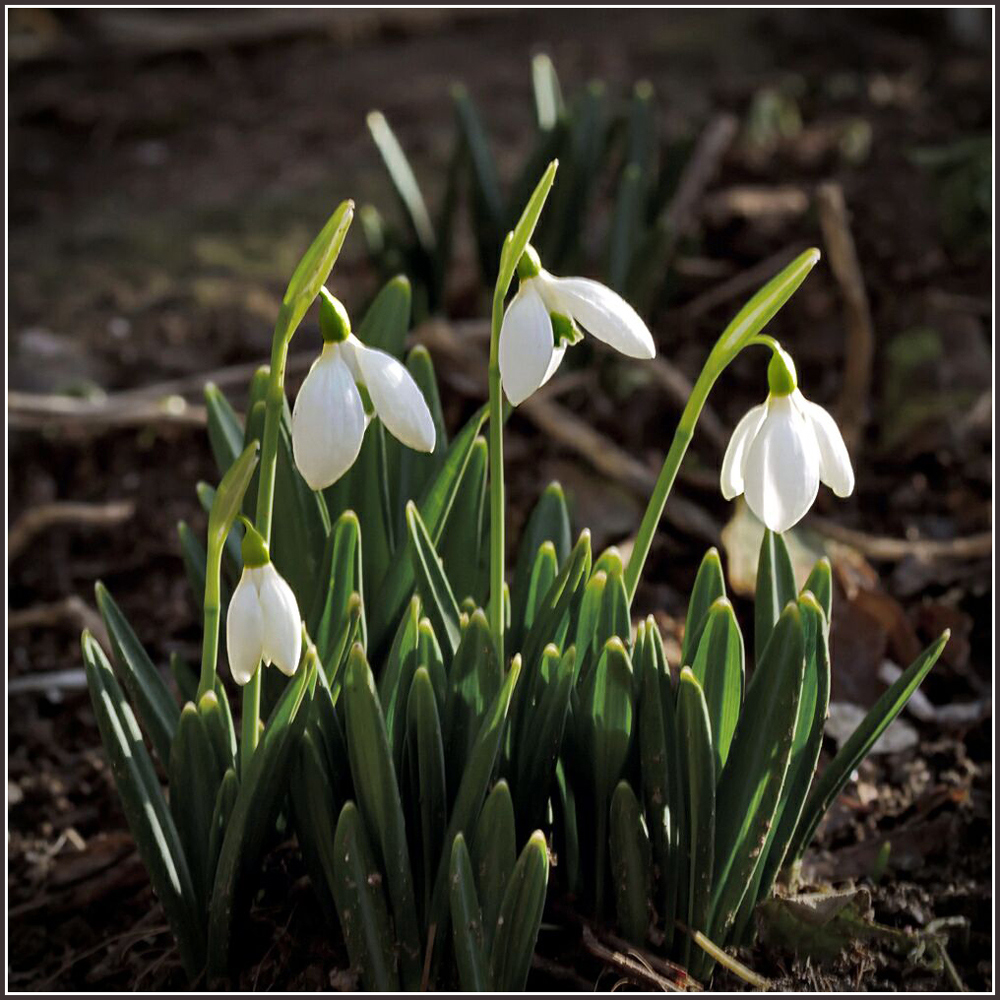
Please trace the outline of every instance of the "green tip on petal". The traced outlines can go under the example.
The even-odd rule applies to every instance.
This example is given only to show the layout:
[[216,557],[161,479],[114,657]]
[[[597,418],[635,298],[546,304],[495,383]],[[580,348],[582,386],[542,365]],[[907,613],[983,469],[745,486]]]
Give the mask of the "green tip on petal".
[[270,560],[268,547],[263,537],[246,517],[240,515],[240,519],[244,524],[245,532],[241,547],[243,563],[246,568],[256,568],[268,564]]
[[791,394],[797,387],[797,377],[794,363],[790,355],[775,343],[768,367],[768,379],[770,394],[774,396],[785,396]]
[[325,343],[340,343],[347,339],[351,331],[350,318],[344,305],[323,286],[320,291],[320,330]]
[[540,258],[536,250],[528,243],[517,265],[517,272],[519,280],[523,281],[533,277],[537,277],[541,270],[541,263]]

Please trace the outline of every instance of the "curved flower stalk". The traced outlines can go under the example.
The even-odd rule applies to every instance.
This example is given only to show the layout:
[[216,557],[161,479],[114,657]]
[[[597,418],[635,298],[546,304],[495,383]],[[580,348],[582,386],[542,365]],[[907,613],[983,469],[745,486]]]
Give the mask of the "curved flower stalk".
[[534,249],[528,245],[517,268],[521,286],[504,314],[499,343],[499,364],[504,391],[513,405],[519,405],[549,380],[558,368],[568,347],[582,339],[581,328],[626,356],[642,359],[654,358],[656,353],[652,337],[645,323],[632,307],[616,293],[599,282],[581,277],[556,277],[543,268]]
[[323,287],[321,294],[320,324],[325,343],[322,352],[306,376],[295,403],[292,416],[292,443],[296,466],[312,490],[321,490],[333,484],[351,468],[361,449],[365,431],[373,415],[380,417],[388,431],[406,446],[422,452],[432,452],[435,445],[435,426],[424,396],[407,369],[391,355],[363,344],[351,331],[350,320],[342,304]]
[[262,660],[265,665],[273,664],[287,676],[293,676],[299,664],[302,645],[301,618],[294,593],[277,571],[270,559],[267,547],[255,529],[248,522],[242,548],[244,565],[242,576],[231,598],[227,618],[227,647],[231,673],[235,681],[242,686],[248,684]]
[[752,408],[736,426],[724,457],[721,472],[721,491],[728,501],[743,493],[752,512],[772,531],[781,533],[795,525],[807,512],[816,498],[820,480],[841,497],[849,496],[854,487],[854,475],[849,456],[839,428],[826,410],[805,398],[798,388],[794,364],[788,354],[775,344],[768,372],[770,393],[766,402]]

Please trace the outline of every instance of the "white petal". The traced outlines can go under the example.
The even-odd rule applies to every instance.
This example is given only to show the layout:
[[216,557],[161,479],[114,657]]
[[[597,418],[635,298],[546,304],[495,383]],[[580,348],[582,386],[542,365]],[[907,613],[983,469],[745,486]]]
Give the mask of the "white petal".
[[536,279],[528,279],[523,283],[505,313],[499,339],[499,364],[504,392],[515,407],[529,397],[552,376],[563,356],[555,349],[552,325],[548,310],[538,291]]
[[236,682],[241,685],[248,683],[262,660],[264,621],[252,570],[245,569],[230,601],[227,617],[227,650],[231,674]]
[[815,433],[819,452],[819,467],[821,480],[832,489],[835,494],[845,498],[853,492],[855,480],[849,454],[838,426],[831,415],[822,407],[808,400],[797,391],[797,401]]
[[434,423],[423,393],[404,365],[387,353],[366,346],[352,337],[350,342],[356,362],[377,414],[390,432],[405,445],[418,451],[433,452],[436,437]]
[[767,409],[766,404],[761,404],[752,408],[738,423],[732,435],[723,459],[720,478],[721,492],[726,500],[731,500],[744,491],[744,479],[743,472],[747,450],[765,417]]
[[629,357],[648,359],[655,357],[656,351],[652,336],[645,323],[632,307],[616,293],[599,282],[584,278],[555,278],[547,275],[545,280],[548,291],[555,301],[549,303],[550,307],[557,303],[562,306],[557,310],[569,315],[590,334]]
[[353,464],[360,450],[367,422],[361,398],[349,368],[341,354],[340,345],[327,345],[308,373],[297,396],[292,416],[292,439],[295,464],[312,490],[320,490],[336,482]]
[[292,676],[297,669],[301,652],[301,620],[295,596],[290,587],[270,562],[263,568],[264,576],[260,589],[260,604],[263,616],[263,659],[268,663],[274,663],[285,675]]
[[744,464],[744,484],[747,503],[755,515],[774,532],[784,532],[798,522],[814,502],[819,487],[819,462],[815,438],[810,425],[789,396],[770,397],[767,406],[767,413],[747,452]]

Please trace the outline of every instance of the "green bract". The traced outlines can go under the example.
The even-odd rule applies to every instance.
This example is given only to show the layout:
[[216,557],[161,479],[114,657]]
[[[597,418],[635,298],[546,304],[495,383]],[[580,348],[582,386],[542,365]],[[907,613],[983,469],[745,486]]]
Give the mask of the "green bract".
[[[948,635],[931,645],[881,698],[830,764],[817,774],[830,693],[829,625],[834,603],[830,564],[822,559],[799,589],[783,538],[766,530],[760,553],[752,634],[745,639],[716,550],[707,552],[690,593],[680,662],[669,665],[654,616],[632,625],[632,603],[660,514],[708,393],[731,360],[758,335],[818,260],[810,250],[762,288],[737,315],[710,353],[678,428],[627,564],[615,547],[595,554],[586,528],[575,537],[565,494],[555,482],[543,490],[521,534],[512,573],[506,574],[501,401],[495,351],[500,319],[514,273],[539,225],[551,190],[553,214],[568,213],[590,180],[584,165],[601,132],[603,95],[592,88],[568,119],[549,63],[535,62],[540,128],[554,134],[568,128],[578,143],[563,195],[554,186],[556,162],[541,171],[507,237],[497,232],[489,401],[448,439],[434,366],[424,347],[405,348],[412,309],[411,283],[399,275],[386,282],[357,328],[357,338],[404,361],[428,403],[438,438],[432,454],[412,452],[384,433],[375,416],[351,470],[321,493],[310,490],[293,463],[284,373],[288,340],[323,286],[351,221],[350,202],[338,209],[296,269],[281,307],[270,365],[254,375],[242,419],[216,387],[205,388],[208,436],[221,481],[196,488],[209,517],[204,544],[186,524],[179,529],[187,572],[205,619],[200,678],[177,657],[171,660],[179,701],[102,584],[96,598],[111,641],[111,660],[87,632],[82,652],[98,725],[128,822],[193,984],[224,983],[243,959],[239,923],[247,918],[262,860],[278,831],[293,831],[323,911],[340,929],[352,966],[366,989],[524,990],[547,901],[553,891],[573,897],[584,918],[613,923],[630,943],[654,949],[706,980],[719,956],[696,941],[728,949],[753,937],[755,909],[806,849],[826,809],[940,655]],[[244,561],[266,556],[292,589],[303,620],[303,656],[293,676],[259,671],[245,688],[238,740],[225,669],[218,669],[219,627]],[[631,220],[647,192],[649,94],[642,90],[633,108],[630,155],[613,232],[617,274],[634,241]],[[383,117],[368,119],[425,251],[437,245],[419,190]],[[505,217],[469,98],[458,94],[464,146],[476,165],[478,208],[499,223]],[[344,333],[328,297],[322,322],[329,337]],[[241,551],[238,518],[253,526]],[[170,786],[165,796],[150,750]]]

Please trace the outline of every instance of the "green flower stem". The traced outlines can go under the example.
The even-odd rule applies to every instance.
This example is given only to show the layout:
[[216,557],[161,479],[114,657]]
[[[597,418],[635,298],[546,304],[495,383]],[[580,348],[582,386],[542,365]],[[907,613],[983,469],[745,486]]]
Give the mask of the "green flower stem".
[[502,393],[499,359],[499,341],[505,292],[498,283],[494,294],[491,321],[491,341],[488,374],[489,396],[490,524],[490,594],[489,617],[495,645],[501,667],[505,666],[504,651],[504,635],[503,590],[505,575],[505,529],[504,522],[505,500],[504,483]]
[[219,640],[221,593],[221,566],[223,546],[210,538],[207,552],[204,600],[204,626],[201,668],[198,692],[198,700],[208,691],[214,690]]
[[820,258],[819,250],[812,248],[805,251],[766,284],[748,301],[727,326],[713,348],[697,380],[685,407],[641,523],[625,574],[625,584],[630,604],[633,599],[664,507],[710,390],[719,376],[743,348],[755,343],[780,351],[776,341],[760,332],[799,286]]
[[624,581],[629,601],[633,600],[660,519],[680,466],[692,438],[696,424],[712,387],[725,366],[713,365],[711,356],[698,378],[687,401],[642,520],[625,573]]
[[[265,405],[265,420],[261,456],[255,527],[266,543],[270,541],[280,424],[284,402],[284,382],[288,345],[294,328],[290,324],[290,311],[282,304],[276,324],[272,347],[270,378]],[[241,728],[241,753],[242,769],[244,776],[258,743],[260,727],[259,723],[262,679],[261,665],[257,669],[243,691],[243,706]]]

